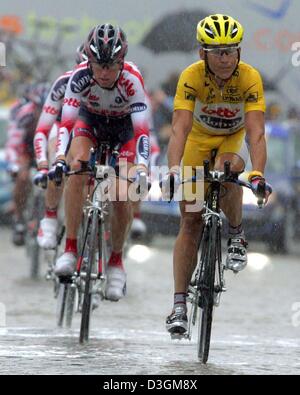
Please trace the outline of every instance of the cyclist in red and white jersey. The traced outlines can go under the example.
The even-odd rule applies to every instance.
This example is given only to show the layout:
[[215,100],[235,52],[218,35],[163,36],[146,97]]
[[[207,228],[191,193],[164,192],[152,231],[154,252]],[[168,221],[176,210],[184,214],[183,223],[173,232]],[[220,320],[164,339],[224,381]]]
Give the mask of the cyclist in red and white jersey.
[[17,245],[24,245],[25,228],[23,215],[27,199],[31,184],[30,175],[30,168],[33,164],[34,160],[33,147],[33,140],[35,128],[44,102],[48,92],[49,87],[47,83],[37,83],[31,85],[26,88],[23,98],[13,106],[11,113],[11,119],[9,124],[8,137],[5,148],[7,157],[9,164],[9,170],[14,176],[15,183],[13,192],[14,212],[13,244]]
[[[56,247],[57,241],[57,210],[63,189],[55,185],[54,182],[45,183],[49,169],[49,163],[51,166],[55,159],[55,152],[58,132],[60,124],[63,102],[67,85],[73,70],[64,73],[56,79],[51,88],[45,103],[35,132],[34,143],[35,156],[38,170],[34,180],[35,184],[40,185],[47,185],[47,189],[45,197],[45,215],[40,224],[37,239],[39,246],[46,249],[52,249]],[[77,65],[85,61],[87,58],[84,52],[83,44],[77,48],[76,57],[76,61]]]
[[[80,65],[73,73],[69,80],[65,96],[57,147],[57,168],[65,166],[67,147],[71,130],[73,129],[72,140],[68,154],[70,159],[71,169],[75,170],[81,167],[80,160],[87,161],[90,155],[90,149],[102,141],[108,139],[115,143],[122,143],[119,158],[120,173],[124,172],[124,160],[129,170],[136,163],[136,179],[147,172],[149,152],[149,129],[146,111],[147,107],[146,103],[143,78],[135,65],[124,60],[128,47],[126,36],[121,28],[107,24],[96,26],[94,31],[89,34],[85,47],[88,61]],[[112,231],[112,252],[108,265],[106,295],[108,299],[117,301],[124,296],[126,280],[126,274],[123,266],[122,253],[123,247],[132,219],[132,206],[127,196],[128,183],[125,181],[126,187],[117,194],[117,201],[113,202]],[[80,213],[83,207],[85,176],[69,178],[66,188],[65,201],[66,227],[67,235],[65,252],[57,261],[55,271],[57,275],[69,275],[73,273],[75,267],[77,251],[77,233],[81,219]]]

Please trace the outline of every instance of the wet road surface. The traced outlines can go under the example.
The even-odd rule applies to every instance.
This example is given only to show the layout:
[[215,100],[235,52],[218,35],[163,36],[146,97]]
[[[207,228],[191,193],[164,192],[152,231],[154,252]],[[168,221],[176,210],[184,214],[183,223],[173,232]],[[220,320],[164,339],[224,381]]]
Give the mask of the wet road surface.
[[[10,245],[10,233],[1,227],[0,254],[1,288],[0,302],[6,310],[6,325],[0,328],[0,374],[120,374],[125,375],[160,374],[182,375],[191,374],[199,375],[238,374],[300,374],[300,261],[298,257],[270,256],[260,246],[258,252],[252,248],[249,254],[249,266],[237,275],[226,271],[226,283],[228,291],[222,295],[221,304],[215,311],[209,362],[205,367],[197,361],[197,327],[192,340],[172,341],[165,330],[164,322],[172,307],[172,239],[159,238],[149,249],[136,247],[130,251],[130,256],[126,262],[128,277],[126,298],[116,303],[104,301],[92,316],[90,344],[82,346],[78,344],[79,326],[79,315],[75,316],[72,330],[57,329],[52,284],[42,278],[38,281],[33,281],[28,278],[29,269],[24,250]],[[44,265],[42,272],[47,271]]]

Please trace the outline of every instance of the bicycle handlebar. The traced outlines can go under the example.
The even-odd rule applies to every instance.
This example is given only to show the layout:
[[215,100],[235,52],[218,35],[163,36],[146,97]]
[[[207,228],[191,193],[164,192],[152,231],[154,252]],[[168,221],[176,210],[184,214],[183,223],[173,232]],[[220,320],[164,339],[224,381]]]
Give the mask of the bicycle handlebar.
[[[70,170],[68,166],[64,174],[67,176],[78,175],[88,175],[96,177],[96,165],[98,152],[94,149],[91,149],[91,153],[89,161],[84,161],[78,160],[81,164],[81,168],[78,170]],[[139,184],[137,188],[137,193],[139,194],[147,190],[148,192],[151,188],[151,183],[148,179],[146,172],[140,176],[140,180]],[[111,169],[113,169],[116,167],[117,159],[119,155],[119,151],[123,143],[118,143],[111,151],[111,155],[107,166]],[[118,177],[127,181],[131,183],[135,183],[136,179],[124,177],[118,173]],[[106,173],[106,179],[109,175],[109,173]]]
[[[258,199],[257,202],[259,208],[263,208],[265,201],[266,192],[272,193],[272,188],[269,187],[267,188],[265,181],[262,179],[259,183],[256,190],[250,182],[246,182],[238,179],[238,173],[231,171],[230,166],[230,162],[225,160],[224,165],[224,172],[214,171],[209,170],[209,161],[207,160],[203,162],[204,168],[204,181],[210,183],[216,182],[221,183],[229,182],[234,183],[242,187],[245,187],[251,190]],[[181,184],[192,181],[193,182],[200,181],[195,175],[189,180],[183,180]]]

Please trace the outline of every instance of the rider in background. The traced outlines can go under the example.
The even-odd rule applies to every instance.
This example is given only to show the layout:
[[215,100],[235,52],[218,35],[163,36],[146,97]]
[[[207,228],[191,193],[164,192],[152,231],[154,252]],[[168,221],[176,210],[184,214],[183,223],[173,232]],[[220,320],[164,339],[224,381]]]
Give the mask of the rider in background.
[[24,96],[13,108],[11,112],[6,149],[6,153],[9,164],[9,168],[15,182],[13,193],[14,210],[13,243],[19,246],[24,244],[25,240],[25,235],[24,212],[26,205],[28,196],[31,186],[30,169],[34,163],[34,158],[33,141],[35,128],[45,100],[49,90],[49,85],[46,83],[35,83],[25,88]]
[[[57,244],[57,226],[58,228],[57,213],[58,207],[63,190],[63,186],[57,186],[51,181],[47,182],[47,177],[50,166],[54,163],[58,131],[60,126],[61,117],[63,102],[67,85],[73,70],[66,72],[56,79],[51,88],[45,103],[36,128],[34,140],[34,147],[37,166],[38,171],[34,178],[35,185],[47,186],[45,197],[45,214],[40,223],[37,239],[39,246],[46,249],[54,249]],[[76,59],[77,65],[87,60],[84,50],[84,44],[77,48]]]
[[[164,180],[166,191],[170,187],[176,191],[181,183],[180,164],[182,159],[184,179],[186,167],[194,169],[203,165],[203,160],[210,160],[212,150],[216,150],[215,169],[220,171],[224,170],[224,161],[230,161],[232,171],[239,173],[243,172],[250,151],[252,170],[249,175],[249,180],[255,189],[264,176],[266,159],[265,123],[264,119],[265,105],[262,82],[259,72],[249,65],[240,60],[241,50],[240,46],[243,36],[243,28],[239,22],[226,15],[216,14],[207,17],[200,21],[197,27],[197,39],[200,44],[200,60],[186,68],[180,76],[174,102],[173,129],[168,148],[168,157],[169,173]],[[186,297],[191,278],[197,262],[197,254],[203,222],[201,208],[195,212],[188,212],[187,205],[195,203],[194,198],[184,190],[184,200],[180,204],[182,218],[179,234],[174,247],[174,303],[171,315],[167,317],[166,326],[170,333],[183,333],[187,331]],[[221,207],[229,222],[229,235],[226,267],[236,272],[244,269],[247,263],[247,244],[242,223],[242,188],[229,182],[226,186],[226,192],[221,200]]]
[[[135,168],[137,181],[147,172],[149,153],[149,129],[146,111],[147,107],[146,103],[143,78],[135,65],[125,61],[128,45],[125,34],[120,27],[107,24],[97,26],[89,35],[85,45],[85,51],[88,57],[88,61],[83,63],[74,71],[69,80],[64,100],[61,125],[59,132],[56,157],[57,162],[56,169],[64,168],[66,161],[66,154],[70,133],[73,128],[71,144],[68,153],[68,160],[73,171],[81,168],[80,161],[88,161],[90,156],[90,149],[103,141],[109,140],[113,142],[122,144],[119,157],[119,173],[128,178],[127,169]],[[118,180],[122,188],[117,187],[117,201],[113,201],[112,230],[112,253],[108,263],[107,276],[106,297],[111,300],[117,301],[125,295],[126,276],[122,256],[123,248],[132,220],[132,205],[128,198],[128,181]],[[57,260],[55,271],[58,276],[71,275],[74,271],[77,258],[77,235],[81,220],[81,215],[84,199],[84,187],[87,181],[86,176],[69,177],[65,191],[66,243],[64,254]]]

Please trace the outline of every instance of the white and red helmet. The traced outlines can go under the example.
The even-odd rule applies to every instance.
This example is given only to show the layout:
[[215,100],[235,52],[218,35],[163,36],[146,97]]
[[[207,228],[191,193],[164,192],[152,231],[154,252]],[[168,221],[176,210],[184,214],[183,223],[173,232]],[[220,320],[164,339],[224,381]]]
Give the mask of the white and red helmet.
[[85,43],[84,49],[89,61],[96,62],[102,64],[107,64],[122,63],[127,53],[128,48],[128,44],[126,36],[122,29],[120,27],[109,24],[103,24],[96,27],[90,32],[88,37]]

